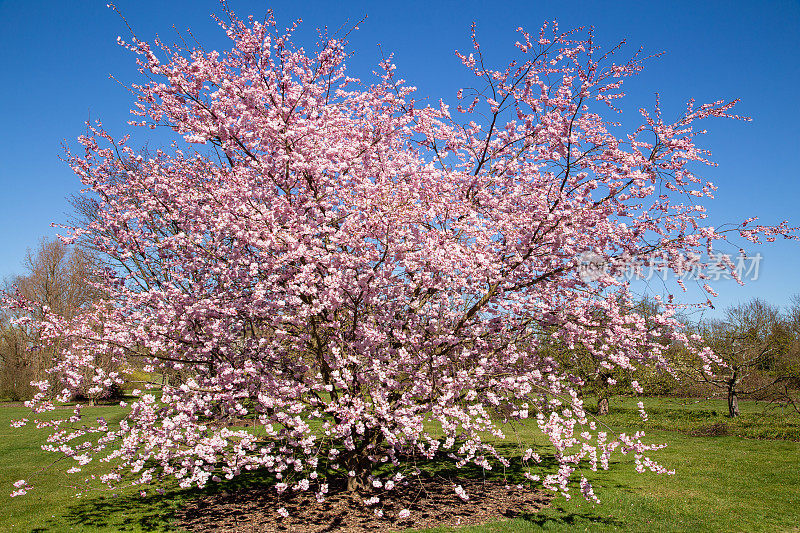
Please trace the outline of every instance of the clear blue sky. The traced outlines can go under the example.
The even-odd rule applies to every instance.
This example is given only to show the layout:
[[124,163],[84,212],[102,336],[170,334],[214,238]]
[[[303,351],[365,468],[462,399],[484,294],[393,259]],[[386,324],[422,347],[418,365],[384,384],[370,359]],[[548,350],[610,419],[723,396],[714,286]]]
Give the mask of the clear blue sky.
[[[690,97],[702,101],[741,97],[740,113],[754,117],[753,123],[717,122],[708,124],[713,133],[705,139],[720,167],[704,169],[704,174],[719,186],[718,200],[711,204],[714,223],[738,221],[753,214],[768,224],[787,219],[800,226],[800,182],[796,161],[800,147],[800,3],[796,1],[544,2],[530,1],[508,2],[355,2],[315,1],[273,2],[230,0],[229,4],[237,14],[262,16],[271,4],[281,25],[301,16],[304,20],[301,35],[311,46],[315,27],[335,28],[369,15],[351,40],[356,56],[349,62],[355,74],[366,77],[379,57],[377,45],[394,54],[401,75],[419,88],[419,94],[448,100],[467,78],[452,51],[469,47],[469,23],[476,21],[483,50],[502,61],[511,55],[518,25],[535,32],[544,20],[557,19],[562,28],[593,24],[599,41],[609,45],[626,38],[631,52],[641,45],[649,52],[667,52],[626,88],[630,94],[623,119],[635,120],[636,107],[651,107],[658,90],[667,116],[677,115]],[[100,118],[115,136],[125,133],[132,96],[109,77],[109,73],[128,83],[137,79],[132,55],[115,44],[117,35],[128,36],[123,22],[101,1],[0,0],[0,274],[1,278],[20,272],[26,248],[34,246],[40,237],[57,233],[49,224],[66,221],[71,209],[65,197],[79,189],[79,183],[59,157],[63,140],[73,147],[87,117]],[[120,0],[116,3],[138,35],[151,41],[156,33],[171,42],[175,28],[190,29],[207,48],[226,48],[225,37],[208,16],[220,11],[218,2],[207,0]],[[718,308],[757,295],[781,305],[800,290],[800,245],[795,241],[763,246],[760,279],[741,288],[731,281],[719,286]],[[149,141],[135,130],[136,145]]]

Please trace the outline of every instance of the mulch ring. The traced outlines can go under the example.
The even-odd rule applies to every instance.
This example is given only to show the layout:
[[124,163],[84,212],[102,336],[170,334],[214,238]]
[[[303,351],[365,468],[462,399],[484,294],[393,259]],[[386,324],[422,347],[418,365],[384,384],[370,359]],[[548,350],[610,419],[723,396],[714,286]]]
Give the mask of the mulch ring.
[[[532,490],[526,486],[510,485],[503,481],[460,479],[450,480],[439,477],[424,478],[409,479],[407,485],[399,484],[395,489],[378,494],[382,500],[379,504],[367,507],[363,502],[373,494],[359,494],[331,486],[324,502],[318,502],[312,492],[286,492],[279,496],[273,488],[263,488],[204,496],[189,502],[177,512],[178,526],[192,532],[336,532],[351,533],[380,530],[397,531],[412,527],[419,528],[438,526],[472,525],[534,512],[548,505],[553,493]],[[461,485],[470,498],[464,502],[454,491],[455,485]],[[403,509],[409,509],[412,513],[407,519],[400,519],[397,514]],[[280,507],[286,508],[290,516],[283,518],[277,512]],[[381,509],[383,517],[376,516],[375,509]]]

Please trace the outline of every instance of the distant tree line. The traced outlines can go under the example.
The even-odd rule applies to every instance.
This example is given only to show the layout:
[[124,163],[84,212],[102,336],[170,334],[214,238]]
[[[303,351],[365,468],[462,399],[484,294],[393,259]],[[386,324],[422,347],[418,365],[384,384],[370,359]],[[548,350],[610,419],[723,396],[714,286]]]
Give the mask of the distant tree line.
[[[678,343],[661,334],[659,324],[652,319],[657,316],[658,305],[654,300],[646,298],[630,304],[630,309],[645,319],[655,345],[660,347],[659,357],[665,364],[642,368],[632,361],[629,369],[619,366],[610,368],[596,359],[597,346],[569,345],[553,340],[552,331],[540,331],[540,338],[545,340],[538,345],[549,352],[555,364],[568,368],[581,380],[583,394],[596,398],[598,415],[609,413],[611,399],[615,396],[628,393],[634,382],[652,394],[669,396],[722,397],[727,399],[729,417],[739,416],[739,399],[744,398],[791,405],[800,414],[800,295],[795,295],[786,310],[758,298],[724,309],[723,318],[695,321],[685,319],[687,343]],[[717,359],[713,364],[704,364],[694,351],[687,349],[687,344],[710,349]],[[602,328],[605,319],[599,311],[596,318],[598,328]]]
[[103,294],[95,288],[94,277],[102,265],[95,255],[81,248],[69,246],[57,239],[42,239],[36,249],[27,252],[24,262],[25,273],[4,281],[2,291],[8,295],[20,295],[28,304],[26,309],[0,307],[0,397],[17,401],[28,399],[36,392],[31,383],[48,378],[48,371],[53,365],[53,355],[59,346],[43,342],[39,323],[47,311],[68,318],[74,317],[90,304],[103,298]]
[[788,309],[782,311],[779,307],[757,298],[726,309],[724,318],[701,322],[694,327],[696,336],[694,341],[712,349],[719,362],[706,369],[697,361],[690,358],[684,362],[685,373],[707,391],[721,393],[727,398],[730,417],[739,416],[739,401],[740,397],[788,403],[800,412],[797,393],[800,388],[800,295],[794,295]]

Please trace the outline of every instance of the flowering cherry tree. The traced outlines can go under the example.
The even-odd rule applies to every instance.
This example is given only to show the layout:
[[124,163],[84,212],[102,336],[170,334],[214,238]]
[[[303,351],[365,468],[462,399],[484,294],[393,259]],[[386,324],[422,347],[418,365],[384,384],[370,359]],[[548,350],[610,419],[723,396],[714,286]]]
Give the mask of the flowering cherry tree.
[[[90,380],[92,395],[125,381],[126,373],[107,373],[96,361],[111,356],[121,367],[177,376],[166,383],[148,384],[118,427],[82,419],[80,405],[67,418],[36,422],[53,430],[47,448],[70,458],[73,474],[92,461],[109,461],[102,481],[112,486],[174,477],[184,488],[262,468],[275,475],[277,491],[314,491],[324,499],[331,476],[345,476],[349,489],[394,490],[402,481],[408,454],[443,457],[489,469],[509,462],[493,444],[530,418],[554,445],[559,471],[539,476],[535,446],[522,447],[527,477],[565,495],[578,464],[605,469],[614,450],[635,454],[637,470],[666,471],[646,455],[660,446],[644,443],[641,436],[600,432],[582,406],[580,381],[539,348],[545,330],[556,341],[585,349],[604,369],[668,366],[663,339],[687,341],[669,300],[647,320],[630,310],[629,285],[610,268],[590,277],[581,274],[587,252],[609,264],[658,256],[673,273],[681,274],[685,258],[733,235],[756,241],[792,231],[786,227],[734,227],[728,234],[702,224],[714,186],[693,174],[692,165],[710,164],[707,153],[696,146],[695,122],[711,117],[730,117],[734,101],[688,107],[674,123],[663,120],[659,110],[641,112],[641,125],[626,133],[615,121],[623,80],[642,70],[642,57],[614,64],[617,48],[602,53],[590,33],[562,32],[548,24],[535,36],[520,29],[515,60],[498,70],[486,65],[473,31],[473,50],[456,56],[474,76],[475,88],[459,90],[454,104],[420,105],[388,57],[370,82],[346,74],[345,40],[323,35],[313,53],[292,44],[293,29],[231,16],[231,22],[218,21],[232,42],[227,53],[120,41],[137,54],[147,82],[136,86],[138,125],[175,131],[173,147],[144,156],[96,124],[80,140],[84,152],[67,158],[97,206],[92,218],[69,234],[103,253],[111,265],[101,286],[110,297],[70,320],[51,315],[40,326],[61,347],[57,365],[30,405],[41,414]],[[244,417],[254,423],[255,431],[229,424]],[[594,498],[590,483],[580,475],[584,496]],[[708,363],[714,354],[698,350]]]

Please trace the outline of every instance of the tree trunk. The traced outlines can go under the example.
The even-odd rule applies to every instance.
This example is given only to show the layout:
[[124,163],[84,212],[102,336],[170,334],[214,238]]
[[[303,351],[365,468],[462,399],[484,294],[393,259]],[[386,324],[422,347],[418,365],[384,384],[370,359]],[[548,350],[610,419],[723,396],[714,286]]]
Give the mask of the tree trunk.
[[372,463],[364,456],[359,456],[350,461],[345,462],[355,475],[350,476],[348,472],[347,485],[347,491],[349,492],[360,491],[369,487],[369,480],[368,478],[371,472]]
[[601,397],[598,401],[598,415],[607,415],[609,412],[609,401],[608,397]]
[[739,407],[738,396],[735,385],[730,385],[728,389],[728,398],[729,416],[733,418],[739,416]]
[[347,492],[356,492],[360,491],[368,486],[365,472],[357,472],[355,476],[349,476],[347,479]]
[[[383,439],[382,433],[367,428],[360,442],[353,451],[346,452],[342,458],[343,465],[348,469],[347,488],[348,492],[365,490],[370,486],[369,477],[372,471],[373,463],[368,456]],[[355,440],[358,436],[353,429],[352,434]],[[349,476],[352,471],[355,475]]]

